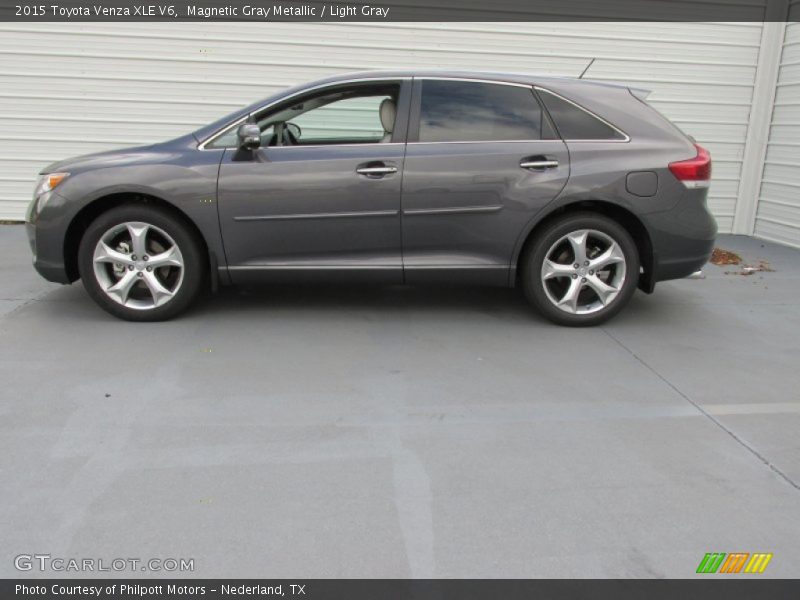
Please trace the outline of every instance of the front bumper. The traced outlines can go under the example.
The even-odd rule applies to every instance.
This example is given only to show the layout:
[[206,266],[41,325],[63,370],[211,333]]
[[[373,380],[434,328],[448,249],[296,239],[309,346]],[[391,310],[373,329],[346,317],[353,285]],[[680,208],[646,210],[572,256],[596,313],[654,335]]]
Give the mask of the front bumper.
[[56,283],[67,284],[71,283],[71,279],[68,274],[63,258],[63,243],[59,251],[54,251],[53,244],[47,242],[46,236],[42,235],[37,224],[29,222],[26,222],[25,226],[28,239],[33,255],[33,266],[38,273],[47,280]]

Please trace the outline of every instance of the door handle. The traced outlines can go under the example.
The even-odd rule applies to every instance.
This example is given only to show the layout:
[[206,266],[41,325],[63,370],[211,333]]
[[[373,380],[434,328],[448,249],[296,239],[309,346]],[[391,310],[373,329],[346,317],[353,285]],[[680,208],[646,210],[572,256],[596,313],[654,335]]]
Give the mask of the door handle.
[[357,173],[367,175],[380,175],[393,173],[397,172],[397,168],[385,166],[386,167],[363,167],[356,170]]
[[521,161],[519,166],[522,168],[539,170],[555,168],[559,167],[559,162],[557,160],[549,159],[545,159],[524,159]]
[[359,167],[355,170],[358,174],[370,177],[381,177],[389,174],[396,173],[398,169],[396,167],[388,165],[382,162],[372,162]]

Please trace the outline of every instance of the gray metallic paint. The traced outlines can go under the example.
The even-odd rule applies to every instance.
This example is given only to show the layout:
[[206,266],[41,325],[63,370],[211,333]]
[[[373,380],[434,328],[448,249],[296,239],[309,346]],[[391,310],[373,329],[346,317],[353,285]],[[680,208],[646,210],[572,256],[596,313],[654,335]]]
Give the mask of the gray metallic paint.
[[[70,177],[29,211],[28,228],[36,269],[48,280],[66,283],[75,277],[65,267],[65,235],[83,209],[122,193],[155,197],[175,207],[197,227],[224,282],[260,279],[347,277],[399,281],[457,280],[513,286],[515,268],[525,241],[536,225],[555,211],[587,201],[608,203],[626,210],[643,223],[655,251],[654,281],[685,276],[703,265],[711,251],[717,227],[705,204],[707,189],[688,190],[667,169],[668,162],[692,158],[696,152],[689,139],[623,87],[576,80],[503,74],[399,71],[340,76],[289,90],[236,112],[189,135],[165,143],[81,157],[50,165],[43,172],[69,171]],[[204,149],[201,142],[252,113],[304,90],[360,79],[401,80],[424,76],[470,78],[538,86],[568,98],[622,129],[631,139],[623,142],[549,141],[474,143],[405,143],[405,127],[396,128],[392,144],[260,148],[248,156],[232,149]],[[655,171],[659,185],[655,194],[645,198],[628,192],[626,175],[635,171]],[[395,165],[399,172],[375,179],[354,173],[357,166],[376,161]],[[560,163],[554,170],[531,171],[518,167],[521,158],[543,155]],[[397,117],[408,120],[409,107]]]
[[[519,230],[559,194],[569,177],[570,161],[566,146],[561,140],[549,141],[440,144],[408,144],[403,181],[403,262],[408,282],[428,281],[446,273],[449,279],[462,279],[500,285],[507,281],[510,261]],[[519,163],[526,158],[540,155],[560,162],[557,168],[537,171],[520,168]],[[453,211],[454,207],[474,207],[471,211]]]
[[[305,269],[314,265],[326,268],[370,265],[394,272],[393,281],[402,282],[400,206],[404,145],[400,144],[364,144],[349,146],[309,147],[270,147],[257,150],[252,159],[236,160],[237,151],[227,150],[221,164],[218,190],[220,225],[225,243],[229,265],[285,269],[295,266]],[[398,168],[399,172],[381,177],[371,177],[355,173],[358,166],[378,161]],[[234,282],[242,278],[232,272]]]
[[65,269],[64,244],[67,229],[82,209],[96,201],[100,202],[117,194],[137,194],[159,198],[173,206],[189,218],[199,230],[209,249],[220,264],[224,264],[224,255],[216,207],[216,183],[219,164],[223,151],[197,152],[195,138],[190,135],[168,142],[119,151],[96,154],[51,164],[42,173],[66,171],[71,174],[47,200],[41,213],[29,212],[29,229],[34,249],[36,267],[46,279],[67,284],[70,279]]

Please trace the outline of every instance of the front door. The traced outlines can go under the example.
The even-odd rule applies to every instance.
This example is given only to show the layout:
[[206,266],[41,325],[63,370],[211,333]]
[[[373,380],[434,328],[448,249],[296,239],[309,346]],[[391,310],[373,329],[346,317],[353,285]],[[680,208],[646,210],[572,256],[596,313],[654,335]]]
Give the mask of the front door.
[[[402,111],[401,82],[375,82],[348,87],[336,86],[280,106],[255,119],[262,131],[262,146],[253,152],[229,147],[222,158],[219,175],[218,202],[221,229],[232,280],[307,277],[314,270],[337,279],[344,277],[402,281],[400,201],[404,154],[404,129],[393,134],[395,115]],[[401,110],[385,111],[387,103]]]

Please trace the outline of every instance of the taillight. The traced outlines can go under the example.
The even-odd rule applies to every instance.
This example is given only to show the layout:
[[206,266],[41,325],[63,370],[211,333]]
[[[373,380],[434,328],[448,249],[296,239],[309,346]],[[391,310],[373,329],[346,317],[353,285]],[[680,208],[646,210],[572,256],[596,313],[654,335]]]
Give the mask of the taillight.
[[675,177],[684,183],[685,186],[691,188],[704,188],[709,186],[711,175],[711,157],[707,150],[697,144],[694,144],[697,150],[697,154],[694,158],[670,163],[669,168]]

